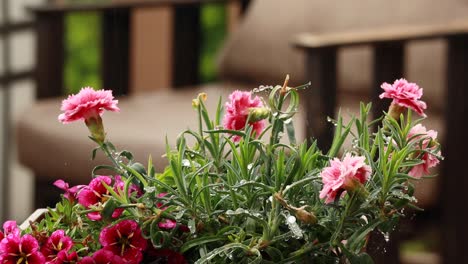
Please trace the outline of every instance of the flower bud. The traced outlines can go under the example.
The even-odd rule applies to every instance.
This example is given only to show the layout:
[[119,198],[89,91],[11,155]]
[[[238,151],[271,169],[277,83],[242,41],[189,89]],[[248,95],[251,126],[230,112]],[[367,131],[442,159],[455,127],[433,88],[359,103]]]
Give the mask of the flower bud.
[[300,220],[302,222],[306,224],[315,224],[317,223],[317,219],[315,215],[311,212],[308,211],[303,208],[305,207],[298,208],[295,213],[296,218]]
[[199,105],[199,100],[197,99],[192,99],[192,107],[195,109],[197,109]]
[[255,122],[268,118],[268,117],[270,113],[270,109],[266,107],[256,107],[254,108],[250,108],[249,111],[250,117],[249,121],[251,122]]
[[206,101],[207,99],[207,94],[205,93],[199,93],[197,97],[198,98],[192,99],[192,106],[194,109],[198,108],[199,104],[200,104],[200,100]]
[[94,115],[85,119],[85,123],[92,136],[97,142],[102,143],[104,142],[105,138],[105,133],[103,123],[101,118],[100,115]]
[[388,115],[392,117],[394,119],[398,121],[399,119],[400,121],[400,115],[404,112],[406,108],[395,103],[391,103],[390,107],[389,108]]
[[352,179],[348,181],[347,181],[345,185],[343,186],[345,190],[349,192],[350,195],[355,194],[361,199],[366,199],[369,194],[364,185],[356,179]]

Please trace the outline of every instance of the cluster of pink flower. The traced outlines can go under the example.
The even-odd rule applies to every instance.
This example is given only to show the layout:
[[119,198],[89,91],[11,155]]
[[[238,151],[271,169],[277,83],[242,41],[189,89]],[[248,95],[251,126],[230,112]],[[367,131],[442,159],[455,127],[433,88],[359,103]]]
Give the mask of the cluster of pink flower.
[[[320,194],[320,198],[326,198],[326,203],[330,203],[336,199],[336,195],[345,191],[351,191],[357,188],[368,180],[372,172],[370,167],[365,162],[365,157],[361,156],[353,157],[352,158],[348,152],[342,160],[336,158],[330,161],[330,166],[325,168],[321,174],[323,184],[323,188]],[[384,91],[379,98],[388,98],[393,99],[388,114],[396,120],[400,115],[407,107],[420,115],[425,116],[426,103],[420,100],[423,93],[422,89],[417,84],[408,82],[404,79],[400,79],[395,81],[393,85],[384,82],[381,87]],[[436,146],[430,146],[429,142],[437,140],[437,132],[431,130],[427,131],[423,125],[418,124],[410,129],[407,138],[410,141],[422,140],[423,144],[415,147],[423,151],[434,150]],[[414,166],[408,174],[413,177],[420,178],[425,175],[429,174],[429,168],[435,167],[439,163],[439,159],[435,156],[425,151],[422,157],[423,163]],[[440,155],[440,151],[436,154]]]
[[146,240],[142,237],[140,228],[136,222],[132,220],[123,220],[115,225],[104,228],[101,232],[99,238],[102,248],[94,253],[92,256],[87,256],[80,259],[76,251],[71,251],[74,244],[71,238],[66,235],[64,230],[56,230],[48,238],[43,238],[45,242],[40,243],[37,238],[30,234],[26,234],[21,237],[21,232],[15,221],[6,221],[3,227],[4,233],[0,232],[0,263],[20,263],[39,264],[48,263],[52,264],[65,263],[93,264],[106,263],[118,264],[123,263],[140,263],[143,257],[142,251],[146,249],[147,245]]
[[[67,236],[64,230],[57,230],[44,239],[40,239],[30,234],[22,234],[15,221],[7,221],[0,232],[0,263],[125,263],[139,263],[143,258],[144,253],[155,257],[162,256],[184,263],[183,255],[167,250],[152,250],[148,245],[137,222],[133,220],[122,220],[104,228],[100,233],[99,240],[102,248],[95,252],[91,256],[79,257],[76,251],[72,251],[74,244],[71,238]],[[88,87],[82,89],[79,94],[71,96],[62,103],[63,114],[59,115],[59,121],[67,123],[79,120],[84,120],[95,140],[100,144],[104,142],[105,136],[101,118],[104,110],[119,111],[111,91],[96,91]],[[322,170],[321,175],[323,186],[319,197],[329,203],[341,197],[345,192],[351,192],[363,186],[373,173],[364,156],[356,156],[346,153],[342,159],[335,158],[330,161],[330,165]],[[99,221],[103,217],[98,209],[104,205],[110,194],[108,187],[118,193],[123,193],[125,184],[120,175],[115,176],[96,176],[89,184],[70,187],[64,180],[58,180],[54,184],[65,191],[64,197],[72,202],[81,204],[84,208],[96,211],[86,214],[91,221]],[[251,92],[234,91],[229,97],[230,101],[225,105],[226,111],[223,124],[227,130],[243,130],[247,123],[253,127],[252,135],[258,137],[266,127],[265,107],[262,100],[257,96],[253,97]],[[384,82],[381,87],[385,90],[379,97],[393,99],[388,115],[396,119],[408,108],[423,116],[427,105],[420,100],[423,90],[416,85],[401,79],[395,81],[393,85]],[[437,133],[419,124],[410,129],[407,141],[417,140],[416,152],[420,152],[423,162],[415,166],[409,171],[409,175],[418,178],[429,173],[429,168],[436,166],[439,162],[438,158],[430,153],[437,147],[433,143],[437,137]],[[177,225],[176,220],[164,219],[157,225],[162,229],[174,229]],[[131,185],[127,194],[138,197],[143,193],[137,186]],[[115,219],[122,215],[124,209],[118,208],[111,215]],[[233,135],[233,141],[240,141],[239,135]],[[189,231],[185,225],[179,228],[184,232]],[[166,208],[159,202],[156,206],[163,210]],[[160,193],[157,197],[164,197],[167,193]]]
[[[110,263],[116,264],[121,263],[140,263],[143,257],[143,253],[147,246],[147,242],[143,237],[138,224],[132,220],[123,220],[112,226],[105,227],[100,233],[99,240],[102,247],[91,256],[80,258],[76,251],[70,251],[74,245],[71,238],[66,235],[64,230],[56,230],[47,238],[41,237],[37,238],[29,233],[21,236],[21,232],[15,221],[6,221],[3,227],[4,232],[0,232],[0,263],[28,263],[32,264],[41,263],[74,263],[87,264]],[[109,193],[104,184],[110,186],[114,180],[113,189],[122,191],[125,185],[120,176],[97,176],[87,185],[80,185],[69,188],[69,184],[62,180],[58,180],[53,184],[65,191],[64,196],[72,202],[77,202],[87,208],[102,205]],[[150,253],[156,257],[163,257],[167,259],[181,259],[180,255],[168,250],[162,251],[153,249]],[[157,225],[162,229],[173,229],[177,225],[173,219],[164,219]],[[92,212],[88,214],[89,220],[98,221],[103,218],[99,212]],[[119,217],[124,209],[116,209],[112,215],[113,219]],[[129,191],[141,196],[141,191],[133,185]],[[182,226],[181,231],[188,231],[188,227]],[[164,197],[166,193],[161,193],[157,197]],[[162,204],[157,204],[161,209],[165,209]],[[182,260],[176,263],[184,263]],[[40,242],[45,239],[45,243]]]

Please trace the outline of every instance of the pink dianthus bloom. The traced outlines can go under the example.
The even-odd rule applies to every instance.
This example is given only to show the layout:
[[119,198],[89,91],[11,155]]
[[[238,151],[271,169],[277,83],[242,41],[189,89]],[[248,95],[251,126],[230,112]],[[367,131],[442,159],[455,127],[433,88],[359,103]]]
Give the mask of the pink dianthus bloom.
[[326,197],[325,203],[329,203],[334,201],[337,195],[345,190],[352,191],[358,187],[357,185],[365,183],[369,178],[371,174],[371,167],[365,163],[365,157],[361,156],[354,157],[347,153],[341,162],[337,157],[330,161],[330,166],[323,169],[320,175],[323,183],[323,188],[320,193],[320,198],[322,199]]
[[381,88],[385,91],[378,97],[383,98],[388,98],[393,99],[392,104],[400,106],[400,107],[409,108],[413,110],[421,116],[425,116],[424,111],[426,108],[426,102],[419,100],[423,94],[423,89],[414,83],[410,83],[404,79],[399,79],[394,82],[393,85],[386,83],[382,83]]
[[37,240],[31,235],[28,234],[21,237],[15,236],[5,237],[0,243],[0,263],[4,263],[13,264],[17,263],[40,264],[45,264],[45,258],[39,250],[39,245]]
[[[252,100],[252,93],[248,91],[242,91],[236,90],[229,95],[229,99],[230,101],[225,104],[226,112],[223,122],[224,128],[231,130],[242,130],[245,126],[249,115],[252,109],[264,107],[262,100],[256,95]],[[252,120],[248,123],[253,127],[253,131],[258,137],[266,126],[266,121],[262,119],[263,120]],[[236,142],[240,140],[240,136],[235,135],[232,139]]]
[[[97,176],[96,178],[92,179],[89,185],[84,187],[80,191],[77,196],[79,204],[83,205],[87,209],[93,206],[98,206],[104,204],[108,198],[109,192],[106,188],[103,183],[109,186],[112,186],[112,178],[109,176]],[[101,220],[102,218],[100,212],[92,212],[88,214],[88,218],[92,220]],[[120,208],[113,211],[112,217],[115,218],[119,217],[124,210]]]
[[65,113],[60,114],[58,118],[60,122],[65,124],[79,120],[85,120],[91,117],[101,116],[105,110],[118,112],[120,110],[117,106],[118,100],[113,100],[112,91],[110,90],[100,90],[96,91],[90,87],[86,87],[81,89],[79,93],[75,95],[70,95],[67,99],[63,100],[62,104],[61,109]]
[[[438,147],[435,144],[429,147],[429,144],[432,140],[434,143],[437,137],[437,132],[433,130],[427,130],[422,124],[418,124],[411,128],[408,134],[408,139],[415,140],[419,141],[422,140],[421,144],[417,144],[418,150],[421,146],[421,150],[425,150],[429,151],[434,150]],[[425,152],[422,156],[423,163],[413,167],[408,174],[413,177],[418,178],[429,174],[429,168],[435,167],[439,164],[439,160],[436,156],[429,153]],[[441,154],[440,149],[436,154],[440,156]]]
[[143,257],[142,251],[146,249],[147,245],[147,241],[142,237],[141,230],[136,222],[132,220],[124,220],[112,226],[104,228],[101,232],[99,237],[99,241],[103,247],[103,249],[111,251],[114,254],[119,256],[127,262],[125,263],[140,263]]
[[48,262],[48,263],[53,264],[58,264],[62,263],[62,260],[58,258],[59,252],[68,252],[72,248],[73,244],[72,239],[65,235],[65,230],[55,230],[47,240],[45,244],[42,246],[41,251],[44,256]]

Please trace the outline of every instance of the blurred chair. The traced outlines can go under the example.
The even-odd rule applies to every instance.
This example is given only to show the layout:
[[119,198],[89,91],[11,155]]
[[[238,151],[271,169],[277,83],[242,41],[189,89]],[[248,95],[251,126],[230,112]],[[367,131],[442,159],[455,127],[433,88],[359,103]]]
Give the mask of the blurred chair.
[[[197,85],[196,70],[182,70],[183,66],[195,66],[193,54],[198,51],[193,32],[177,23],[190,22],[190,16],[184,15],[175,20],[175,31],[187,37],[174,42],[174,47],[180,45],[190,56],[175,57],[172,85],[186,87],[182,89],[164,89],[156,92],[136,94],[120,98],[121,114],[107,113],[103,118],[109,139],[120,149],[127,149],[135,154],[137,160],[144,160],[151,154],[158,170],[164,166],[164,160],[159,158],[165,153],[165,135],[172,142],[180,131],[196,124],[190,102],[201,91],[209,93],[208,105],[213,108],[220,94],[224,97],[234,89],[251,89],[261,84],[280,84],[286,74],[290,74],[294,85],[312,81],[312,87],[302,98],[307,116],[299,116],[300,138],[315,137],[326,148],[333,128],[326,121],[326,115],[334,116],[338,105],[344,112],[357,113],[360,100],[375,99],[380,92],[380,82],[393,82],[396,78],[405,77],[425,88],[424,100],[429,104],[428,118],[425,122],[429,128],[438,130],[446,155],[451,157],[461,136],[456,132],[449,136],[446,127],[452,128],[463,113],[459,105],[467,96],[461,85],[466,80],[461,69],[468,61],[466,49],[468,26],[462,23],[452,24],[447,22],[468,16],[468,3],[461,0],[451,0],[428,4],[426,0],[404,1],[384,1],[366,0],[335,3],[322,1],[300,0],[291,1],[271,0],[258,0],[251,3],[240,25],[229,36],[219,57],[218,66],[221,81],[207,85]],[[74,184],[88,182],[93,165],[107,163],[102,155],[90,163],[91,151],[95,145],[87,137],[87,130],[83,124],[61,125],[56,119],[63,96],[46,100],[42,97],[58,96],[63,86],[60,64],[53,61],[63,59],[63,53],[55,53],[64,48],[46,32],[63,31],[63,14],[79,8],[66,6],[37,9],[39,35],[38,95],[41,99],[24,116],[17,125],[20,160],[36,174],[37,201],[45,195],[44,191],[55,179],[62,178]],[[122,67],[124,69],[104,71],[105,88],[117,88],[126,95],[128,64],[128,53],[119,54],[112,42],[103,43],[104,52],[115,62],[104,67]],[[432,184],[422,186],[421,206],[428,208],[438,203],[436,181],[424,181]],[[104,24],[109,34],[120,40],[128,24]],[[117,12],[108,5],[109,16],[120,12],[124,18],[128,16],[129,5]],[[445,85],[445,63],[453,70]],[[408,40],[436,39],[435,41],[416,42],[405,45]],[[375,101],[378,112],[386,108]],[[307,31],[313,36],[296,36]],[[195,1],[187,1],[193,9]],[[124,74],[116,77],[108,72]],[[395,263],[395,259],[387,258],[387,262]],[[450,89],[446,100],[446,86]],[[450,167],[444,174],[455,170]],[[444,109],[448,119],[444,122]],[[157,1],[142,1],[147,4]],[[186,7],[178,6],[187,12]],[[185,1],[173,1],[180,4]],[[128,49],[124,42],[123,49]]]

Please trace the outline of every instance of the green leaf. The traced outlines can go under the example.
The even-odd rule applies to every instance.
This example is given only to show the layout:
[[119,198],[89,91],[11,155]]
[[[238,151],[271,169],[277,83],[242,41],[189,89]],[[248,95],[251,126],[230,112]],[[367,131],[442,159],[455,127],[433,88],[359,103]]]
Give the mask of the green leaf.
[[112,215],[115,209],[117,209],[118,205],[118,204],[115,200],[111,198],[106,203],[102,211],[101,210],[101,215],[105,221],[109,221],[112,219]]
[[210,243],[215,242],[227,240],[227,238],[222,236],[203,236],[205,237],[196,238],[185,243],[180,249],[180,253],[183,253],[190,249],[194,247],[199,246]]
[[360,246],[364,240],[366,236],[380,224],[383,222],[381,219],[375,219],[374,221],[356,230],[351,237],[347,240],[347,245],[345,246],[351,250],[351,251],[356,252],[360,251],[361,250]]
[[354,254],[347,249],[346,247],[341,244],[340,247],[349,261],[350,264],[374,264],[374,262],[372,258],[366,253],[364,252],[356,254]]
[[127,160],[132,161],[133,161],[134,157],[132,153],[128,151],[124,150],[125,151],[121,151],[118,155],[120,157],[125,157]]
[[132,167],[130,167],[124,164],[125,163],[120,163],[120,165],[137,178],[138,178],[143,185],[144,187],[148,186],[148,182],[147,181],[142,174],[140,174],[137,170]]
[[217,255],[233,250],[237,249],[241,249],[245,251],[245,252],[249,251],[249,247],[241,243],[231,243],[215,249],[210,252],[209,252],[204,256],[197,260],[195,263],[196,264],[210,263],[210,260],[216,256]]

